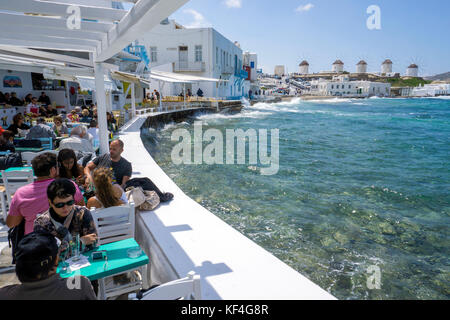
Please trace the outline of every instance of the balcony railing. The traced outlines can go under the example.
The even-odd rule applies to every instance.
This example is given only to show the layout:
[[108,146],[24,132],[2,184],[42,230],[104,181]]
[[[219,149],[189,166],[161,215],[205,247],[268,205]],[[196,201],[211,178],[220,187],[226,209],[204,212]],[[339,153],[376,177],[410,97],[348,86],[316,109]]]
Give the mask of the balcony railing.
[[205,62],[180,62],[178,61],[173,63],[173,68],[174,72],[205,72],[206,68],[205,67]]
[[246,79],[248,78],[248,72],[245,70],[240,70],[240,77]]
[[234,67],[232,66],[222,66],[221,69],[221,73],[224,74],[233,74],[234,72]]

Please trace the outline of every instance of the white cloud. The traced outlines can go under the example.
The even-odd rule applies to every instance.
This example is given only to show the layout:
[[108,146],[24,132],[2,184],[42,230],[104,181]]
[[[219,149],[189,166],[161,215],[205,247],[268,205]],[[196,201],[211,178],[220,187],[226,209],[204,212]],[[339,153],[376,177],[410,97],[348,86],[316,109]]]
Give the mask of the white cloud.
[[225,3],[225,5],[229,8],[241,8],[242,6],[242,0],[226,0]]
[[313,4],[309,3],[305,5],[301,5],[294,11],[299,12],[305,12],[311,10],[314,6]]
[[200,28],[211,27],[211,25],[205,18],[202,14],[195,10],[191,9],[188,9],[184,10],[184,13],[192,15],[194,19],[194,21],[187,25],[184,26],[187,28]]

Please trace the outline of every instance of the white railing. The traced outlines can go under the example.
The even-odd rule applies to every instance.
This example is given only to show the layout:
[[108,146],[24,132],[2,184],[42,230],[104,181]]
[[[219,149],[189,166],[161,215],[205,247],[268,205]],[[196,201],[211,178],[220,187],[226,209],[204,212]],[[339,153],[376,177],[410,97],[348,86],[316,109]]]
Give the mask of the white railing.
[[233,66],[222,66],[221,69],[222,74],[234,74],[234,70],[235,71]]
[[196,62],[188,61],[190,62],[181,61],[183,62],[178,61],[173,63],[173,68],[174,72],[205,72],[206,68],[206,66],[205,62]]

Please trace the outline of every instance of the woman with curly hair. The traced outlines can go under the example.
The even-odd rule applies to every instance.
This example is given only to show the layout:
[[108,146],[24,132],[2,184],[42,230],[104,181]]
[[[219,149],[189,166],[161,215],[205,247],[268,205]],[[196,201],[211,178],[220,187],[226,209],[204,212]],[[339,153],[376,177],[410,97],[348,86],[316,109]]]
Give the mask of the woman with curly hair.
[[127,203],[126,195],[123,190],[119,185],[115,184],[113,186],[112,179],[113,181],[112,174],[110,168],[101,167],[96,169],[93,176],[95,191],[95,196],[90,198],[87,205],[88,208],[106,208],[123,205]]

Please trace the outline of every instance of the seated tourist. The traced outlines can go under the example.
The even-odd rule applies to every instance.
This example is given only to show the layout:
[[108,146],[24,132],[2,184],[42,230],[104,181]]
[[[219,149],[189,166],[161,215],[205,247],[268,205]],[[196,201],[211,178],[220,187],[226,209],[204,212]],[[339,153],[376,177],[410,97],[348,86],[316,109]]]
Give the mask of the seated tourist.
[[55,141],[56,137],[55,133],[51,127],[46,124],[45,119],[41,118],[37,118],[37,125],[32,127],[27,134],[26,137],[27,140],[42,138],[51,138]]
[[112,132],[115,132],[117,128],[117,122],[112,113],[108,112],[107,113],[107,120],[108,130]]
[[71,286],[69,281],[75,282],[73,278],[65,279],[61,278],[56,272],[59,261],[59,250],[56,238],[53,235],[46,232],[34,232],[25,236],[19,243],[17,247],[16,258],[16,274],[21,284],[10,285],[0,289],[0,300],[97,300],[92,286],[88,278],[81,276],[77,287]]
[[83,109],[82,112],[82,117],[80,118],[80,122],[87,123],[91,123],[89,122],[93,119],[89,116],[89,110],[87,109]]
[[93,141],[99,141],[99,131],[97,122],[95,120],[91,120],[90,123],[88,130],[88,133],[93,136]]
[[49,106],[47,105],[51,105],[51,103],[50,99],[46,94],[45,92],[42,92],[40,98],[39,96],[38,102],[42,103],[43,104]]
[[54,106],[50,104],[48,105],[47,106],[47,116],[50,117],[58,116],[58,111],[53,107]]
[[59,175],[60,178],[66,178],[76,182],[80,186],[84,185],[84,168],[77,163],[77,158],[75,152],[71,149],[63,149],[58,152]]
[[93,109],[96,107],[95,104],[91,103],[88,107],[87,105],[87,108],[89,112],[89,117],[93,118]]
[[66,117],[72,122],[79,122],[79,117],[76,110],[74,108],[69,115]]
[[[48,187],[47,190],[48,203],[51,205],[47,211],[37,216],[34,222],[34,232],[48,232],[62,241],[61,246],[62,250],[66,248],[69,243],[78,233],[82,242],[88,246],[96,242],[98,235],[94,220],[89,210],[84,207],[75,205],[75,196],[77,189],[73,182],[63,178],[54,180]],[[63,225],[68,225],[67,228]]]
[[[58,167],[56,155],[51,153],[45,153],[40,155],[39,155],[32,160],[32,166],[34,173],[37,178],[35,182],[22,187],[17,190],[13,196],[7,218],[6,223],[9,228],[12,228],[18,225],[25,219],[25,234],[31,233],[33,230],[33,224],[37,214],[43,213],[49,209],[49,203],[47,197],[47,188],[54,180],[58,175]],[[75,183],[72,184],[75,186],[76,192],[74,198],[77,204],[83,206],[85,202],[81,193]]]
[[60,143],[59,149],[71,149],[75,151],[86,153],[86,152],[95,153],[95,151],[92,144],[89,140],[89,136],[87,130],[87,129],[83,124],[72,129],[71,133],[69,138],[63,139]]
[[56,116],[53,118],[54,124],[53,129],[57,137],[60,137],[65,134],[68,134],[69,132],[67,127],[63,121],[62,117],[60,116]]
[[11,94],[11,98],[9,104],[13,106],[23,106],[23,101],[17,98],[17,96],[16,92],[12,92]]
[[11,104],[10,101],[11,97],[10,93],[6,92],[8,93],[5,93],[4,98],[5,96],[5,103],[9,105]]
[[38,104],[37,103],[37,98],[33,97],[31,100],[31,104],[30,102],[27,106],[26,113],[31,113],[37,116],[39,114],[39,110],[40,108]]
[[113,184],[112,181],[113,180],[111,170],[107,168],[102,167],[95,170],[94,175],[95,196],[89,199],[87,205],[88,208],[107,208],[115,206],[119,206],[128,203],[125,192],[123,190],[118,184]]
[[19,130],[29,130],[30,128],[31,127],[24,123],[24,117],[21,113],[17,114],[13,117],[13,124],[12,124],[6,129],[14,133],[15,136],[19,134]]
[[23,102],[25,102],[22,104],[27,105],[32,102],[32,94],[30,93],[31,94],[27,94],[25,97]]
[[13,143],[14,137],[14,133],[8,130],[4,130],[2,133],[2,135],[0,137],[0,151],[4,152],[9,150],[9,151],[14,153],[15,151],[15,147]]
[[85,169],[85,173],[87,178],[87,183],[93,183],[94,181],[92,174],[94,169],[98,167],[104,167],[113,170],[113,183],[119,184],[123,190],[127,181],[131,178],[132,172],[132,164],[125,159],[120,155],[123,153],[124,143],[120,140],[115,140],[110,143],[110,152],[101,156],[95,158],[93,161],[89,162]]
[[48,117],[48,115],[46,107],[44,105],[40,105],[39,108],[39,115],[40,117],[44,117],[44,118]]

